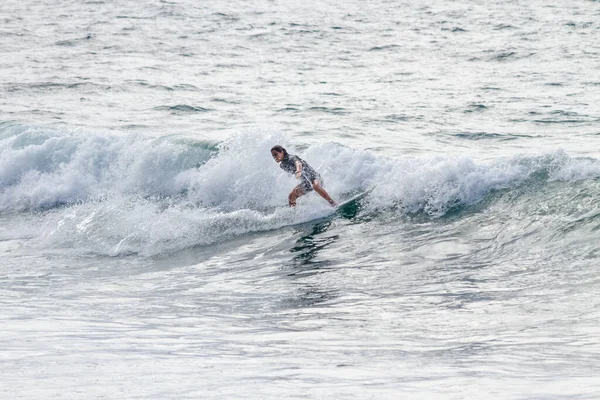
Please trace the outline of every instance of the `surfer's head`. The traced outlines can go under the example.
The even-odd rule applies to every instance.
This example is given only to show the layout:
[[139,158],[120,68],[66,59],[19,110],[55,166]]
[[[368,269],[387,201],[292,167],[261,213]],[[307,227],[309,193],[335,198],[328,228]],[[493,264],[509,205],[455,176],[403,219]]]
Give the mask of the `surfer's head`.
[[272,146],[271,153],[276,162],[280,162],[289,157],[289,156],[286,150],[282,147],[283,146],[277,145],[273,147]]

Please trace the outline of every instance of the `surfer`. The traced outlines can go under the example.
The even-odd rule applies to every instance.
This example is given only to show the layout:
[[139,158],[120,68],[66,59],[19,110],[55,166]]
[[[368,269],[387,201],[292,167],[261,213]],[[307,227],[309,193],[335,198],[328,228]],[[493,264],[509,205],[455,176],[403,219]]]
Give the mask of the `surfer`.
[[336,207],[337,203],[331,198],[322,185],[322,178],[311,166],[299,157],[294,155],[289,155],[285,148],[277,144],[271,149],[271,153],[275,161],[279,163],[281,168],[285,171],[296,175],[296,179],[300,179],[300,184],[295,187],[290,193],[288,197],[290,207],[295,207],[297,198],[314,189],[319,195],[329,202],[331,206]]

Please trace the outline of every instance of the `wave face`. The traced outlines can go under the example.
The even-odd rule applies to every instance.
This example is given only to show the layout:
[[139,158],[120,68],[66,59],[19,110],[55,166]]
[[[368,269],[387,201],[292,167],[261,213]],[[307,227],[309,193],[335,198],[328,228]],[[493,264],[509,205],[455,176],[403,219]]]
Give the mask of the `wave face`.
[[368,151],[352,149],[336,143],[328,143],[299,150],[290,145],[287,137],[278,133],[255,131],[241,133],[220,144],[201,142],[175,137],[152,139],[133,135],[119,136],[76,130],[60,130],[4,123],[0,130],[0,213],[12,216],[13,232],[31,236],[51,247],[75,247],[110,255],[129,253],[157,254],[197,245],[212,244],[234,236],[300,223],[328,215],[331,211],[326,202],[314,194],[303,197],[295,210],[286,207],[288,193],[295,184],[294,178],[283,173],[272,160],[269,150],[274,144],[282,144],[291,153],[299,154],[321,173],[331,195],[338,200],[374,185],[375,189],[363,206],[363,213],[391,213],[395,216],[421,215],[427,218],[441,218],[457,210],[467,210],[487,199],[492,201],[495,193],[517,193],[531,187],[543,187],[552,182],[562,182],[562,186],[600,177],[600,162],[593,159],[573,159],[563,152],[498,159],[490,163],[480,163],[468,157],[384,157]]

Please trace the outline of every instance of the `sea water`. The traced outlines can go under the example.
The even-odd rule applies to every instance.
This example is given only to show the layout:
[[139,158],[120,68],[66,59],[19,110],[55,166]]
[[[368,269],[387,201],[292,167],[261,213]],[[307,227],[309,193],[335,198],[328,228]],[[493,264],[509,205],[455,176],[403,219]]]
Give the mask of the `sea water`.
[[[0,396],[7,399],[266,399],[474,399],[596,399],[600,391],[600,245],[600,3],[596,1],[280,1],[7,1],[0,6]],[[370,195],[349,212],[332,215],[328,203],[313,192],[299,199],[297,208],[287,208],[287,195],[297,182],[278,168],[268,150],[277,143],[303,158],[323,176],[327,190],[338,202],[372,186]]]

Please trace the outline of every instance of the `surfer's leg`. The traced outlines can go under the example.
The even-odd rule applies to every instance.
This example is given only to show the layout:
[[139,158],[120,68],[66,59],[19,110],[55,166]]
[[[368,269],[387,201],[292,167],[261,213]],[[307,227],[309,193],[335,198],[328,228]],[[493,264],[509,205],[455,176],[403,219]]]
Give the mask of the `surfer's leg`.
[[300,184],[291,191],[288,197],[290,207],[295,207],[297,198],[305,194],[305,192]]
[[313,189],[322,197],[330,203],[333,207],[337,206],[337,203],[331,198],[327,192],[321,185],[319,180],[315,179],[314,181],[313,179],[312,185]]

